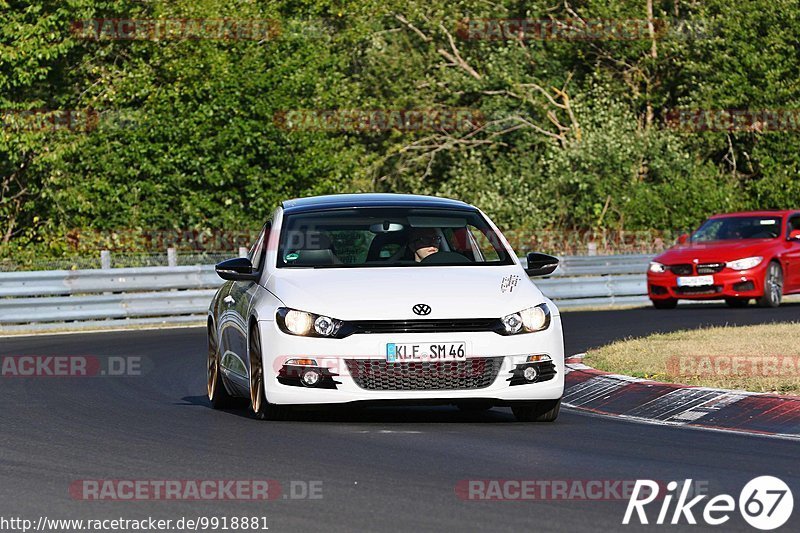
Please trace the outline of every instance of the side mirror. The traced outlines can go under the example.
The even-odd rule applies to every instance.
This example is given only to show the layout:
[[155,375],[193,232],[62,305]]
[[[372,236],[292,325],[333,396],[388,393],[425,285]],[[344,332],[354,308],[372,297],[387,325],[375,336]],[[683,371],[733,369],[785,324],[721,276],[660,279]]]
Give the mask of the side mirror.
[[528,276],[545,276],[553,273],[559,265],[559,259],[553,256],[540,253],[532,252],[527,254],[527,267],[525,270]]
[[791,230],[787,240],[796,241],[794,240],[800,241],[800,230]]
[[249,258],[243,257],[237,257],[220,262],[215,267],[216,273],[223,279],[233,281],[257,281],[259,274],[253,271],[253,266]]
[[683,234],[679,236],[678,241],[679,244],[685,244],[688,240],[689,239],[689,235],[687,234]]

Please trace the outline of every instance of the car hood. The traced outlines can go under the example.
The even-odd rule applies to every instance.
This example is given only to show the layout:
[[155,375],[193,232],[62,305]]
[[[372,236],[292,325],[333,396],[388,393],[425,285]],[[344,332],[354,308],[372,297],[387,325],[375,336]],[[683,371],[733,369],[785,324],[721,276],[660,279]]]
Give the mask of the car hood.
[[[479,318],[500,317],[545,302],[545,298],[518,265],[503,267],[389,267],[367,268],[281,269],[267,280],[266,288],[291,308],[325,315],[344,320],[384,319],[391,320],[453,318]],[[426,304],[431,307],[431,313],[425,317],[413,314],[412,307],[417,304]]]
[[738,241],[714,241],[703,243],[687,243],[673,247],[655,258],[654,261],[669,265],[684,263],[691,263],[696,260],[701,263],[708,262],[725,262],[755,256],[764,255],[764,248],[777,241],[777,239],[749,239]]

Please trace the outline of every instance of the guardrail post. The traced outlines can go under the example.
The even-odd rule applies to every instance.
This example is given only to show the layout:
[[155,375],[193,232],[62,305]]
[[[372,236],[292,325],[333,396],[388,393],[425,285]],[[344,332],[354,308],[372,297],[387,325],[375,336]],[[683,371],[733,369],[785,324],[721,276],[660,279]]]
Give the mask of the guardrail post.
[[102,269],[111,269],[111,255],[110,251],[106,250],[101,250],[100,256],[101,266]]
[[177,258],[176,249],[171,247],[167,249],[167,253],[168,265],[170,267],[176,267],[177,265]]
[[247,257],[248,253],[248,249],[245,247],[239,247],[239,257]]

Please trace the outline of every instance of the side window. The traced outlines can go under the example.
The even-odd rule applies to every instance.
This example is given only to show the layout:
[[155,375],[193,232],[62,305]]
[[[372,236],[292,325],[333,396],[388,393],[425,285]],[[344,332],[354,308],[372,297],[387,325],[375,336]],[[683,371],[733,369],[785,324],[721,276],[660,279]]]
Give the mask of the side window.
[[265,250],[271,227],[271,220],[264,227],[249,252],[248,256],[253,266],[254,270],[258,271],[261,270],[265,254]]
[[[487,237],[483,232],[473,226],[469,226],[469,230],[478,246],[486,262],[499,261],[502,259],[501,258],[496,247]],[[498,242],[496,246],[500,246]]]
[[789,232],[794,231],[800,231],[800,215],[798,215],[790,219],[789,224]]

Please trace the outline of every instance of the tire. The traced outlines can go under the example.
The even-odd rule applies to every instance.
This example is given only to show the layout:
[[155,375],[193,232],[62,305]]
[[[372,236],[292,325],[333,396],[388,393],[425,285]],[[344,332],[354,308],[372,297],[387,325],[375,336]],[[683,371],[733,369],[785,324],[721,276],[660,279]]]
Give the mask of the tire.
[[554,400],[546,400],[528,404],[513,406],[512,411],[518,422],[554,422],[558,417],[560,410],[561,398]]
[[233,404],[233,398],[227,390],[224,384],[220,369],[220,358],[215,328],[209,323],[207,335],[208,341],[207,368],[207,395],[212,408],[215,409],[221,409],[229,407]]
[[248,347],[250,366],[250,393],[251,403],[250,408],[255,418],[262,420],[270,420],[279,421],[291,419],[291,408],[287,406],[281,405],[270,404],[267,400],[265,393],[263,371],[263,361],[260,334],[257,327],[251,326],[249,334]]
[[657,309],[675,309],[679,300],[670,298],[670,299],[657,299],[652,300],[653,306]]
[[757,304],[761,307],[770,308],[777,308],[781,303],[783,292],[783,273],[779,263],[773,261],[768,265],[764,283],[764,293],[762,297],[757,300]]
[[734,297],[730,298],[725,298],[725,301],[728,306],[732,308],[744,308],[748,306],[750,299],[748,298],[737,298]]

